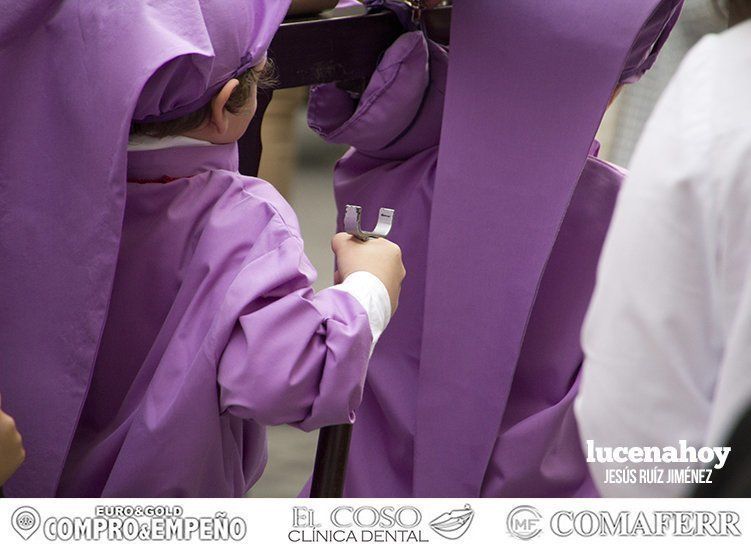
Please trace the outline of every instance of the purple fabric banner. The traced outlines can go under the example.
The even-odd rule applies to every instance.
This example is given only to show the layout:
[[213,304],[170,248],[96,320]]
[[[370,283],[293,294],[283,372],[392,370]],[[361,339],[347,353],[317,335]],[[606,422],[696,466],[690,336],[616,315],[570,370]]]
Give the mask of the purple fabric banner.
[[544,269],[601,118],[643,26],[661,2],[657,0],[610,2],[605,8],[600,0],[455,0],[454,5],[448,87],[435,192],[430,225],[425,312],[419,386],[414,479],[415,496],[478,496],[506,405],[528,319]]

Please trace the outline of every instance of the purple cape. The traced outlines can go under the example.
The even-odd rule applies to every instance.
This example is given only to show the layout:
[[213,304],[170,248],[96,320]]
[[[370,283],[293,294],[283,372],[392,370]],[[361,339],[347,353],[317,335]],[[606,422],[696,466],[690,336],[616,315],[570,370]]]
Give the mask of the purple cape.
[[48,496],[53,495],[88,387],[108,307],[118,249],[124,205],[127,137],[132,116],[153,119],[205,104],[212,91],[237,69],[260,61],[287,9],[290,0],[227,1],[183,0],[156,3],[143,0],[103,0],[95,2],[24,2],[14,7],[0,25],[0,68],[3,74],[0,98],[4,113],[0,142],[0,384],[4,409],[16,418],[28,453],[27,461],[5,487],[9,495]]
[[[416,395],[425,395],[423,373],[435,360],[422,358],[423,322],[431,317],[424,309],[428,271],[431,217],[437,182],[436,170],[439,148],[443,152],[447,136],[440,137],[446,82],[446,55],[437,46],[427,46],[419,33],[404,35],[385,56],[359,103],[332,85],[314,89],[310,104],[310,125],[326,139],[354,147],[336,166],[335,187],[340,212],[346,203],[364,204],[366,219],[373,222],[380,206],[395,207],[401,215],[390,237],[403,247],[407,274],[398,311],[374,352],[359,420],[354,430],[346,492],[353,496],[409,496],[462,495],[505,496],[584,496],[595,494],[581,453],[572,408],[582,358],[578,333],[594,282],[595,268],[623,173],[587,154],[601,112],[610,93],[601,95],[603,102],[579,104],[572,99],[571,106],[593,111],[587,149],[569,159],[581,168],[571,183],[573,192],[562,203],[562,225],[552,233],[552,247],[534,297],[525,334],[511,363],[503,363],[503,353],[488,351],[484,360],[468,364],[459,356],[446,371],[447,381],[429,392],[430,399],[446,404],[442,412],[420,415]],[[446,306],[435,321],[463,321],[454,331],[446,331],[448,341],[469,342],[498,334],[503,318],[495,328],[482,319],[495,309],[480,299],[465,307],[464,294],[474,286],[464,285],[440,294]],[[492,296],[505,288],[498,273],[506,257],[491,253],[506,234],[501,232],[486,240],[484,233],[493,232],[495,216],[478,218],[466,211],[454,215],[444,228],[460,233],[463,225],[471,225],[477,239],[468,241],[467,252],[490,250],[492,259],[477,264],[489,277],[477,289]],[[664,3],[650,17],[630,50],[622,50],[621,81],[643,72],[653,59],[676,17],[676,2],[666,10]],[[475,398],[472,389],[484,386],[469,367],[480,367],[480,378],[504,365],[511,364],[507,402],[501,412],[489,411],[476,403],[506,401],[500,384],[488,384],[484,397]],[[466,475],[438,476],[443,467],[421,458],[414,444],[422,439],[425,447],[453,467],[452,454],[463,461]],[[509,144],[518,160],[535,163],[546,157],[532,134],[525,139]],[[469,423],[456,437],[450,428],[421,439],[419,426],[432,417],[436,425],[462,418]],[[500,124],[466,145],[493,156],[494,133],[503,131]],[[464,440],[488,445],[487,457],[468,458]],[[438,274],[466,273],[468,257],[440,267]],[[436,470],[431,489],[418,488],[420,471]],[[563,137],[561,126],[546,127],[548,142]],[[466,99],[454,106],[459,116],[472,100]],[[531,209],[546,202],[536,197],[527,203]],[[608,92],[620,81],[614,69]],[[471,190],[474,182],[463,176],[459,182]],[[565,184],[569,179],[550,177],[551,184]],[[511,184],[516,195],[523,196],[525,188]],[[502,158],[474,157],[491,163]],[[483,196],[471,194],[466,201],[474,202]],[[494,76],[477,67],[482,78]],[[490,110],[490,117],[509,113]],[[521,216],[522,228],[533,228]],[[565,163],[566,156],[558,156],[556,164]],[[518,164],[520,171],[536,165]],[[462,164],[464,154],[453,158]]]
[[[420,32],[406,34],[388,51],[358,104],[333,84],[312,90],[309,113],[311,126],[328,141],[352,144],[353,149],[337,164],[334,181],[337,204],[341,211],[348,202],[363,203],[368,219],[373,221],[381,204],[398,208],[401,218],[389,236],[402,247],[409,274],[404,283],[398,312],[376,347],[370,366],[363,402],[354,431],[345,492],[349,496],[412,496],[413,490],[416,395],[418,388],[430,210],[434,189],[448,57],[440,47],[426,42]],[[590,496],[595,493],[581,452],[572,410],[582,358],[577,334],[594,284],[595,268],[623,173],[592,156],[588,158],[560,231],[533,310],[506,412],[487,466],[481,496]],[[467,379],[457,368],[457,380]]]

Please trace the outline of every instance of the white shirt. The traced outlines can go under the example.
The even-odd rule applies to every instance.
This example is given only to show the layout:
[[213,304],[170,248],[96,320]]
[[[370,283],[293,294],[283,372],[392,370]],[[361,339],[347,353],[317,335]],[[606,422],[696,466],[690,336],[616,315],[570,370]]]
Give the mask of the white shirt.
[[391,304],[387,289],[378,277],[367,271],[352,272],[341,284],[328,288],[346,292],[355,298],[365,310],[369,320],[370,329],[372,334],[371,356],[377,342],[389,323],[391,316]]
[[[597,286],[583,331],[585,359],[582,386],[575,408],[583,443],[593,439],[596,446],[677,446],[680,439],[694,446],[721,446],[740,416],[751,403],[751,21],[718,35],[705,37],[688,55],[648,123],[633,160],[632,171],[623,188],[600,263]],[[683,485],[603,484],[605,464],[589,464],[602,494],[620,496],[674,496],[690,491]]]

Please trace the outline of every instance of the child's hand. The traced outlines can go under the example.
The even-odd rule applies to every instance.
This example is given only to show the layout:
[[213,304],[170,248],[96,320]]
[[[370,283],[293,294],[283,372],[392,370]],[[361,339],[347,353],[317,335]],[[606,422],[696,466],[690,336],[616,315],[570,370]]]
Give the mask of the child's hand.
[[336,256],[337,266],[336,282],[341,282],[348,276],[357,271],[367,271],[378,277],[385,286],[389,294],[391,304],[392,316],[397,307],[401,285],[406,273],[402,260],[401,250],[399,246],[385,239],[374,239],[363,242],[346,233],[337,233],[332,240],[332,248]]
[[26,453],[23,447],[21,436],[16,428],[14,419],[0,409],[0,487],[11,477],[24,461]]

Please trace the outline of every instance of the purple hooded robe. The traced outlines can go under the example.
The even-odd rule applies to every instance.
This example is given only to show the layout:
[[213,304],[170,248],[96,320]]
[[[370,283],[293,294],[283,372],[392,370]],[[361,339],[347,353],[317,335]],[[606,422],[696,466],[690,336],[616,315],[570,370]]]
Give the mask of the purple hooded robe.
[[[596,494],[580,449],[572,408],[582,360],[578,333],[594,286],[596,265],[624,172],[586,152],[570,200],[563,203],[565,212],[536,289],[526,328],[506,386],[487,384],[490,399],[502,399],[506,405],[500,414],[474,410],[484,395],[479,388],[487,373],[473,374],[461,357],[455,358],[441,387],[426,384],[424,365],[435,365],[438,357],[426,360],[423,352],[429,254],[433,251],[430,232],[443,141],[441,137],[448,72],[446,52],[416,32],[405,35],[388,51],[359,101],[332,85],[317,87],[310,96],[309,123],[326,140],[353,146],[335,168],[335,188],[341,223],[343,207],[349,203],[363,205],[366,223],[374,221],[380,206],[394,207],[400,215],[390,237],[402,247],[408,274],[402,289],[399,311],[377,345],[353,437],[346,486],[347,496],[591,496]],[[470,285],[461,289],[439,292],[445,306],[435,321],[461,320],[464,324],[445,336],[448,342],[479,342],[488,355],[474,365],[488,370],[504,364],[482,341],[484,329],[497,336],[501,330],[483,319],[489,300],[468,308],[464,297]],[[629,54],[620,82],[633,81],[650,66],[676,18],[680,2],[665,2],[652,14]],[[505,279],[499,264],[506,258],[499,254],[488,261],[455,260],[451,266],[430,270],[439,276],[480,267],[490,280],[474,288],[493,294]],[[446,236],[468,224],[477,232],[475,244],[493,248],[497,242],[489,233],[497,216],[462,213],[459,209],[444,226]],[[491,131],[484,140],[467,142],[466,147],[498,154]],[[451,410],[422,413],[419,401],[426,396]],[[470,421],[461,431],[471,438],[467,442],[452,432],[452,418]],[[546,161],[531,142],[521,141],[531,161]],[[466,474],[459,476],[441,467],[463,461]],[[421,434],[423,422],[447,428]],[[488,453],[480,456],[473,444],[487,444]],[[455,20],[451,44],[460,39]],[[504,78],[503,66],[488,68]],[[486,115],[502,117],[505,112],[490,110]],[[447,462],[420,455],[420,449]],[[488,160],[463,148],[480,162]],[[434,474],[426,483],[420,472]],[[482,427],[498,421],[492,432]],[[476,181],[464,178],[461,183],[472,185]],[[458,115],[464,109],[454,104]]]
[[[159,150],[125,158],[130,122],[173,119],[204,106],[225,82],[261,61],[289,5],[289,0],[181,0],[166,2],[106,1],[85,3],[21,2],[0,27],[0,66],[9,79],[0,89],[0,99],[7,114],[0,140],[0,312],[0,382],[4,409],[15,416],[29,456],[4,489],[9,496],[93,495],[120,496],[235,496],[243,493],[261,473],[265,455],[262,425],[289,422],[307,428],[349,421],[360,397],[371,337],[365,312],[348,294],[334,290],[313,296],[310,286],[315,274],[303,253],[295,218],[279,195],[260,181],[238,175],[236,145]],[[126,162],[129,175],[147,179],[178,178],[168,184],[128,185],[126,194]]]

